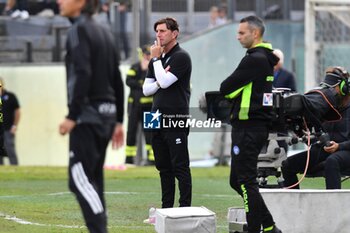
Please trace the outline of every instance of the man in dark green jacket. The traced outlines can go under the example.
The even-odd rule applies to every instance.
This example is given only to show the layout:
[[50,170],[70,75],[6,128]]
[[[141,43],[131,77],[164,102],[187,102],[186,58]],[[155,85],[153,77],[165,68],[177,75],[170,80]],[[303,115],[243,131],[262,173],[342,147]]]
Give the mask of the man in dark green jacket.
[[244,48],[248,49],[246,55],[242,60],[234,72],[225,80],[221,84],[220,91],[226,98],[233,99],[233,105],[231,114],[232,134],[232,140],[230,185],[234,189],[243,197],[246,213],[249,233],[257,233],[261,231],[261,225],[263,228],[263,232],[278,233],[282,232],[275,225],[273,218],[266,206],[262,197],[259,192],[257,180],[257,161],[259,153],[267,141],[272,117],[273,98],[272,94],[273,68],[277,63],[278,59],[272,52],[272,45],[263,42],[263,36],[265,28],[263,21],[259,18],[255,16],[248,16],[240,21],[237,38]]

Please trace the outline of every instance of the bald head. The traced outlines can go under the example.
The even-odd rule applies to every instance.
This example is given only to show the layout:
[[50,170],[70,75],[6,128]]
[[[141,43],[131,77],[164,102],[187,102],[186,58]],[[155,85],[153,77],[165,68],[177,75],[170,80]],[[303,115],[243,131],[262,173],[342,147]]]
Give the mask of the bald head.
[[283,67],[284,61],[284,56],[283,52],[279,49],[274,49],[273,51],[273,55],[274,54],[279,58],[279,62],[276,64],[274,68],[276,69],[274,70],[277,70]]

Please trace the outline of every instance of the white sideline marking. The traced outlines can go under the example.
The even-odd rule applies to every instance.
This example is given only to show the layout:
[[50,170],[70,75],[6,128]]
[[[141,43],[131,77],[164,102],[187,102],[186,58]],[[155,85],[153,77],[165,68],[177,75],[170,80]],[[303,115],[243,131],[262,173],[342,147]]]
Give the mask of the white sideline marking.
[[51,196],[55,196],[64,195],[71,194],[71,192],[60,192],[56,193],[50,193],[47,195]]
[[[210,197],[225,198],[231,198],[234,196],[232,195],[228,195],[224,194],[220,195],[220,194],[215,195],[211,194],[201,194],[197,196]],[[241,198],[240,196],[239,198]]]
[[[6,220],[12,221],[23,225],[32,225],[44,227],[54,227],[63,228],[78,229],[86,228],[86,226],[79,226],[75,225],[71,226],[70,225],[54,224],[46,224],[30,222],[29,221],[18,218],[17,217],[8,215],[1,212],[0,213],[0,217],[5,219]],[[141,225],[143,226],[110,226],[107,228],[124,228],[135,229],[139,229],[147,227],[148,226]]]
[[73,226],[58,224],[59,225],[49,224],[35,223],[27,221],[28,220],[21,219],[14,216],[11,216],[0,212],[0,217],[2,217],[6,220],[12,221],[23,225],[33,225],[37,226],[52,227],[69,228],[85,228],[85,226]]
[[[107,195],[136,195],[143,194],[141,195],[150,194],[150,195],[159,194],[156,192],[149,192],[145,193],[137,192],[126,192],[114,191],[110,191],[108,192],[103,192]],[[204,197],[222,198],[232,198],[233,196],[234,195],[222,194],[195,194],[195,193],[192,195]],[[58,196],[60,195],[64,195],[73,194],[70,192],[58,192],[56,193],[50,193],[46,195]],[[12,196],[0,196],[0,198],[5,197],[14,197]],[[241,198],[240,196],[239,198]]]
[[[141,194],[137,192],[121,192],[115,191],[117,192],[104,192],[105,194],[109,194],[124,195],[132,195],[130,194],[134,195]],[[55,196],[64,195],[73,194],[70,192],[58,192],[56,193],[50,193],[47,195]],[[1,195],[0,198],[2,197]]]
[[125,195],[130,195],[130,194],[134,195],[141,194],[138,192],[121,192],[115,191],[117,192],[103,192],[106,194],[110,194]]
[[[70,228],[78,229],[79,228],[86,228],[86,226],[71,225],[53,224],[48,224],[31,222],[23,219],[17,218],[18,217],[8,215],[4,213],[0,212],[0,218],[4,218],[6,220],[15,222],[19,224],[26,225],[32,225],[46,227]],[[159,194],[156,192],[150,192],[146,193],[136,192],[122,192],[116,191],[114,192],[105,192],[105,194],[114,195],[136,195],[143,194],[141,195],[150,194],[150,195]],[[229,198],[233,197],[232,195],[220,194],[215,195],[209,194],[198,194],[200,195],[193,194],[193,195],[205,197],[220,198]],[[72,195],[72,193],[70,192],[59,192],[55,193],[43,194],[39,194],[29,195],[32,196],[37,196],[46,195],[51,196],[68,195]],[[119,226],[110,226],[107,228],[120,228],[137,229],[147,227],[143,225],[141,226],[123,226],[117,225]],[[8,195],[6,196],[0,196],[0,199],[5,198],[15,198],[28,197],[28,195]],[[227,228],[227,226],[217,226],[217,228]]]

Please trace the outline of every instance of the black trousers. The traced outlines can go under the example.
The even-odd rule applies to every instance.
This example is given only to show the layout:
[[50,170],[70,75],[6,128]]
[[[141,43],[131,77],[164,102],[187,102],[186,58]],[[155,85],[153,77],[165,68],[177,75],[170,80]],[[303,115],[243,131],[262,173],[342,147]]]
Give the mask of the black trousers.
[[179,191],[180,195],[179,204],[180,207],[191,206],[192,192],[192,180],[189,165],[188,141],[187,137],[189,132],[188,129],[171,131],[162,129],[152,131],[152,146],[155,158],[155,164],[160,175],[162,194],[162,208],[171,208],[174,206],[175,192],[175,179],[178,180]]
[[9,160],[10,165],[18,165],[18,160],[16,151],[15,146],[15,135],[13,134],[8,130],[7,130],[3,132],[3,139],[0,140],[3,140],[3,150],[0,155],[0,165],[3,165],[4,163],[4,157],[1,157],[5,155],[5,152]]
[[75,195],[78,201],[82,211],[86,225],[90,233],[107,233],[107,220],[105,207],[104,188],[103,167],[105,159],[106,149],[113,131],[113,125],[107,125],[79,124],[70,132],[69,147],[69,188]]
[[231,153],[232,157],[231,162],[230,185],[235,190],[243,197],[246,214],[249,233],[259,233],[261,230],[261,225],[264,228],[274,225],[273,218],[268,209],[259,191],[257,180],[257,163],[260,152],[267,140],[268,136],[268,126],[256,126],[252,127],[246,126],[238,127],[234,126],[232,129],[232,149]]
[[[139,126],[143,121],[143,112],[146,111],[150,111],[152,106],[151,104],[137,104],[133,103],[128,105],[128,124],[126,142],[127,149],[126,152],[126,163],[135,163],[134,159],[137,151],[136,144],[137,131]],[[146,145],[151,145],[151,142],[152,136],[150,131],[144,130],[143,132],[144,134]],[[153,161],[153,153],[151,159],[149,153],[147,150],[148,154],[147,158],[149,161]]]
[[[326,185],[326,189],[341,189],[341,172],[345,170],[350,168],[350,151],[337,151],[331,154],[324,151],[323,148],[318,145],[311,146],[310,154],[310,158],[309,163],[308,170],[324,170]],[[304,151],[290,157],[282,163],[282,170],[284,181],[284,185],[287,187],[292,185],[298,182],[297,173],[303,173],[305,169],[307,155],[307,151]],[[323,161],[325,163],[320,166],[320,165]],[[299,185],[293,188],[299,188]]]

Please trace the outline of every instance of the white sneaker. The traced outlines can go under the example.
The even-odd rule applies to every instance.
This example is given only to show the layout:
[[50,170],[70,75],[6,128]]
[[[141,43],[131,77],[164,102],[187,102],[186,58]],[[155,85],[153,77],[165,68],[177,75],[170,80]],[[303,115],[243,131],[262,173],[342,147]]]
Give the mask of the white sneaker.
[[24,10],[20,12],[20,18],[24,20],[29,19],[29,15],[28,11]]
[[147,224],[151,224],[149,219],[148,218],[144,220],[143,219],[143,223]]
[[14,19],[20,17],[21,13],[21,11],[17,9],[18,10],[16,10],[10,15],[12,19],[13,18]]
[[149,218],[144,220],[143,219],[143,223],[148,224],[155,225],[155,219]]

